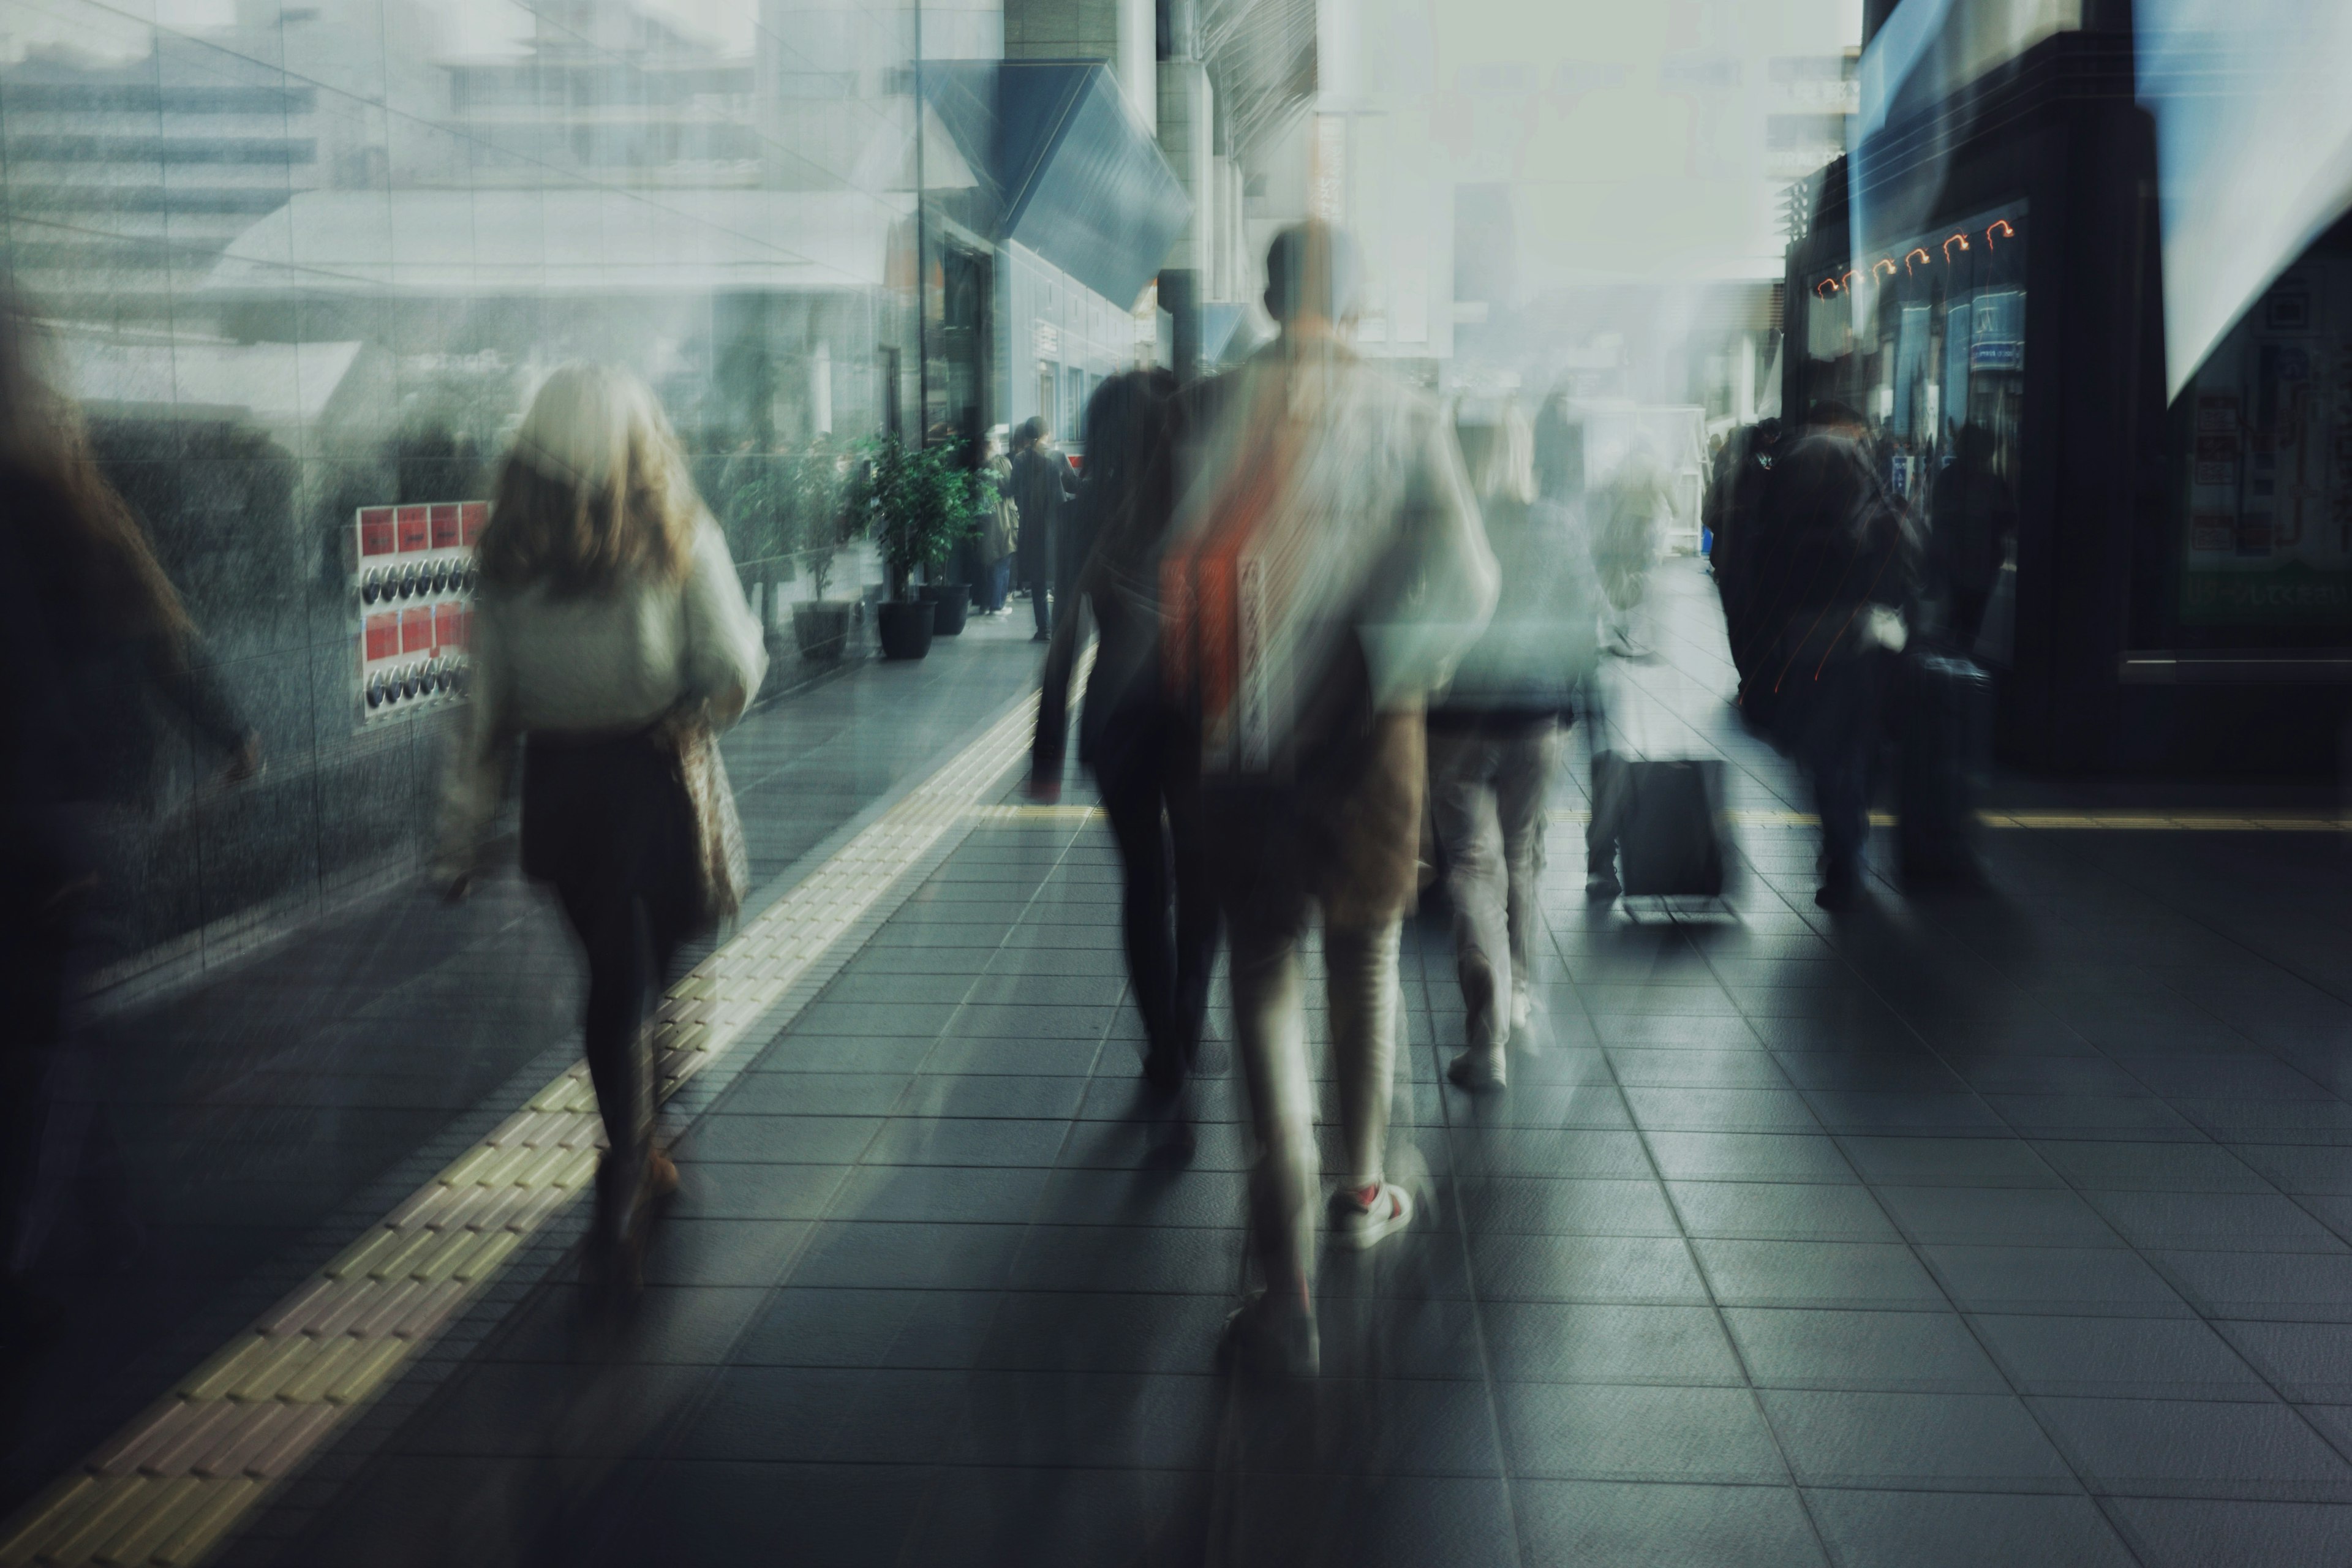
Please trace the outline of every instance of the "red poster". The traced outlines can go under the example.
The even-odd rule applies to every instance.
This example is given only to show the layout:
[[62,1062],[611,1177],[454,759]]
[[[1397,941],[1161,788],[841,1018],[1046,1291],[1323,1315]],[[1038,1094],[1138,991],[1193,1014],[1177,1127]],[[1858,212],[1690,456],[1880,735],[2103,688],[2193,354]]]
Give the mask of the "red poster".
[[464,646],[458,605],[452,602],[443,602],[434,606],[435,617],[435,646],[436,650],[446,651]]
[[400,651],[400,626],[398,612],[386,612],[366,616],[364,635],[364,658],[370,661],[396,657]]
[[434,505],[430,510],[432,547],[436,549],[456,548],[459,543],[459,506],[455,503]]
[[401,553],[424,550],[429,547],[431,536],[428,508],[422,506],[398,508],[397,517],[398,546]]
[[395,549],[394,512],[391,507],[363,509],[359,512],[360,546],[362,556],[375,556],[394,553]]
[[432,651],[434,616],[431,606],[416,606],[401,611],[401,651],[404,654]]
[[488,520],[488,503],[478,501],[462,504],[461,544],[469,547],[474,544],[479,532]]

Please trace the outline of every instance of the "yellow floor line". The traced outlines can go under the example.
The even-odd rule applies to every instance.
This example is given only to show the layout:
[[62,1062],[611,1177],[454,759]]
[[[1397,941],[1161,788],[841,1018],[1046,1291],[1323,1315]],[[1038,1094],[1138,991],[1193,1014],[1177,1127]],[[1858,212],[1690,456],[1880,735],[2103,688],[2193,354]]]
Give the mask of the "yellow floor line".
[[[0,1567],[193,1563],[214,1548],[245,1512],[435,1334],[551,1214],[591,1182],[602,1132],[584,1062],[552,1081],[515,1113],[16,1516],[0,1526]],[[664,1096],[734,1046],[950,828],[970,821],[973,803],[1026,752],[1034,723],[1034,702],[1017,708],[867,826],[800,885],[745,924],[668,993],[656,1022],[656,1060]]]

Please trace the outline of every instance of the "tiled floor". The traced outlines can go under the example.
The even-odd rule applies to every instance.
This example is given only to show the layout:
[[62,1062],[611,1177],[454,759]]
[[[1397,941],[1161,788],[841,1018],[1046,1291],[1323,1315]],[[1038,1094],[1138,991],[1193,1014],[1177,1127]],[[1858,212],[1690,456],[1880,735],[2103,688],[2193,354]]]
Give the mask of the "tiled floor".
[[[1366,1258],[1328,1258],[1321,1285],[1326,1375],[1312,1388],[1268,1394],[1215,1373],[1217,1331],[1244,1281],[1242,1108],[1221,1042],[1179,1119],[1145,1105],[1116,937],[1118,875],[1105,831],[1066,814],[988,816],[810,1004],[682,1131],[685,1190],[657,1247],[641,1310],[617,1331],[583,1318],[568,1268],[511,1285],[253,1522],[227,1561],[301,1565],[429,1563],[1885,1564],[2315,1563],[2352,1555],[2352,1004],[2342,845],[2335,835],[2012,831],[1990,837],[1994,892],[1915,900],[1882,885],[1871,912],[1832,921],[1811,906],[1813,837],[1802,828],[1744,827],[1742,887],[1717,910],[1590,910],[1572,828],[1559,828],[1545,900],[1550,1050],[1492,1100],[1440,1087],[1463,1018],[1441,921],[1408,927],[1397,1134],[1430,1168],[1427,1222]],[[1731,723],[1703,581],[1669,566],[1664,658],[1630,668],[1650,747],[1728,756],[1737,806],[1802,807],[1783,764]]]

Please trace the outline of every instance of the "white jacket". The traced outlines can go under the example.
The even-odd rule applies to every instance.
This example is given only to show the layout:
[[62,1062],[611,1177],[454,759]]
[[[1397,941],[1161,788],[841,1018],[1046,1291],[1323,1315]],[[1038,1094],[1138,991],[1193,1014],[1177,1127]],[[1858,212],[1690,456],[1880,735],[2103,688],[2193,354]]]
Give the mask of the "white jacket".
[[761,629],[750,611],[720,529],[706,511],[696,528],[688,574],[678,582],[624,581],[604,594],[561,599],[537,585],[508,597],[486,593],[476,601],[470,639],[471,701],[451,761],[444,799],[440,861],[443,874],[453,876],[472,868],[481,840],[503,795],[516,738],[532,731],[621,734],[649,726],[683,700],[707,700],[713,724],[721,730],[736,721],[764,677],[767,660]]

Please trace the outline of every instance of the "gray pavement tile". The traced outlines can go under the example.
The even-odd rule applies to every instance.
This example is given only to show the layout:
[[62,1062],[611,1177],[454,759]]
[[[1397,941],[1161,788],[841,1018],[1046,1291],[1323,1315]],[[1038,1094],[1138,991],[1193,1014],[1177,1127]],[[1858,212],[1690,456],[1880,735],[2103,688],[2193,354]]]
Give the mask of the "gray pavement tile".
[[1661,1175],[1670,1181],[1750,1180],[1754,1181],[1851,1183],[1857,1177],[1834,1142],[1826,1136],[1720,1131],[1660,1131],[1650,1134],[1647,1141]]
[[2125,1243],[2098,1211],[2074,1192],[2051,1188],[1945,1187],[1884,1185],[1874,1189],[1908,1236],[1921,1242],[1987,1245],[2120,1247]]
[[[1219,1480],[1200,1517],[1220,1521],[1212,1537],[1213,1560],[1241,1568],[1281,1568],[1286,1564],[1319,1562],[1381,1568],[1518,1568],[1522,1563],[1512,1519],[1511,1496],[1501,1479],[1385,1474],[1307,1476],[1286,1472],[1246,1472]],[[1189,1552],[1163,1559],[1171,1563],[1202,1562],[1202,1549],[1188,1542]],[[1120,1562],[1159,1561],[1128,1554]]]
[[[2252,1169],[2289,1194],[2352,1197],[2352,1146],[2237,1145],[2231,1150]],[[2343,1212],[2338,1206],[2327,1210],[2332,1218]]]
[[694,1218],[666,1214],[656,1229],[645,1260],[645,1276],[647,1286],[767,1286],[774,1283],[796,1249],[808,1238],[812,1226],[803,1221]]
[[1870,1182],[1926,1185],[2001,1187],[2056,1187],[2063,1182],[2033,1147],[2011,1140],[1934,1137],[1878,1137],[1846,1135],[1840,1142],[1864,1178]]
[[1705,1238],[1691,1242],[1717,1300],[1726,1305],[1804,1307],[1941,1308],[1945,1303],[1942,1292],[1906,1246],[1892,1244]]
[[898,1561],[904,1542],[937,1485],[937,1471],[923,1466],[772,1463],[672,1458],[655,1466],[635,1498],[629,1522],[612,1538],[596,1542],[612,1563],[711,1563],[766,1560],[837,1568],[887,1568]]
[[2114,1191],[2254,1193],[2272,1191],[2269,1184],[2229,1150],[2213,1144],[2198,1144],[2050,1141],[2036,1143],[2036,1150],[2070,1180],[2085,1188]]
[[649,1285],[632,1300],[626,1316],[619,1320],[594,1312],[580,1288],[557,1287],[541,1290],[489,1342],[480,1355],[481,1362],[619,1363],[656,1365],[717,1365],[726,1361],[730,1348],[768,1295],[764,1287]]
[[2123,1534],[2153,1568],[2265,1568],[2268,1564],[2342,1563],[2352,1560],[2352,1505],[2205,1500],[2149,1498],[2116,1498],[2108,1503]]
[[817,1227],[787,1280],[791,1285],[972,1289],[1002,1287],[1023,1238],[1022,1224],[897,1223],[835,1218]]
[[1022,1468],[952,1467],[941,1472],[920,1513],[918,1531],[907,1545],[907,1561],[932,1568],[1000,1568],[1013,1563],[1042,1568],[1090,1568],[1111,1562],[1147,1565],[1171,1564],[1198,1554],[1197,1538],[1204,1525],[1200,1479],[1181,1471],[1046,1467]]
[[2190,1309],[2179,1294],[2140,1258],[2123,1249],[2056,1247],[1979,1246],[1928,1244],[1920,1252],[1961,1309],[1968,1311],[2158,1317],[2189,1315]]
[[485,1362],[470,1365],[399,1428],[387,1451],[404,1454],[481,1457],[621,1458],[667,1433],[693,1406],[695,1392],[721,1371],[701,1366],[622,1364],[569,1364]]
[[1885,1135],[2000,1136],[2009,1131],[1994,1109],[1973,1094],[1808,1089],[1803,1096],[1822,1126],[1841,1134],[1873,1136]]
[[765,1072],[842,1073],[865,1076],[910,1074],[921,1068],[939,1043],[933,1036],[859,1037],[826,1036],[804,1033],[797,1026],[768,1047],[759,1061],[759,1069]]
[[940,1039],[916,1064],[928,1074],[1087,1077],[1094,1070],[1104,1048],[1099,1040],[1089,1038],[1026,1038],[955,1036]]
[[907,1083],[903,1097],[888,1109],[898,1117],[1008,1118],[1013,1119],[1068,1119],[1076,1114],[1087,1089],[1084,1081],[1062,1076],[974,1076],[927,1073],[913,1076]]
[[1217,1296],[1135,1292],[1004,1292],[990,1334],[971,1365],[1002,1371],[1136,1373],[1196,1373],[1211,1371],[1233,1301]]
[[1714,1310],[1698,1306],[1650,1306],[1493,1301],[1484,1307],[1486,1343],[1496,1380],[1507,1384],[1554,1382],[1740,1386],[1744,1379]]
[[1513,1484],[1530,1568],[1580,1568],[1582,1564],[1605,1563],[1638,1568],[1813,1568],[1825,1562],[1795,1490],[1781,1485],[1715,1486],[1529,1480]]
[[867,1166],[1046,1167],[1053,1164],[1069,1131],[1070,1122],[1059,1120],[900,1116],[890,1117],[865,1149],[863,1163]]
[[2094,1318],[1986,1313],[1972,1320],[2020,1392],[2032,1394],[2198,1399],[2268,1398],[2270,1394],[2260,1377],[2211,1327],[2195,1319]]
[[933,1166],[864,1166],[848,1171],[826,1212],[829,1217],[846,1220],[997,1223],[1011,1223],[1028,1219],[1046,1184],[1047,1170]]
[[1764,1390],[1759,1395],[1798,1480],[1803,1485],[1968,1491],[2073,1491],[2077,1489],[2064,1461],[2045,1438],[2022,1404],[2010,1394],[1921,1394]]
[[2095,1492],[2171,1497],[2204,1496],[2315,1501],[2352,1501],[2352,1467],[2296,1413],[2273,1398],[2263,1403],[2037,1397],[2032,1403]]
[[[1465,1175],[1454,1192],[1466,1226],[1479,1232],[1570,1235],[1672,1236],[1678,1233],[1675,1217],[1657,1182],[1621,1180],[1567,1180]],[[1483,1152],[1463,1148],[1475,1141],[1455,1135],[1457,1164],[1465,1152]]]
[[929,1462],[941,1457],[964,1402],[964,1373],[955,1372],[751,1366],[738,1365],[716,1372],[709,1398],[669,1451],[677,1459],[821,1462],[890,1465]]
[[2333,1255],[2177,1250],[2151,1254],[2210,1318],[2275,1318],[2352,1323],[2352,1255]]
[[2003,1568],[2132,1568],[2137,1560],[2090,1499],[2083,1495],[1955,1494],[1822,1489],[1806,1494],[1812,1516],[1839,1568],[1969,1568],[1998,1563]]
[[715,1108],[719,1114],[835,1116],[884,1116],[898,1104],[914,1075],[900,1073],[824,1073],[759,1070],[755,1068],[741,1074]]
[[1773,1089],[1790,1088],[1789,1080],[1772,1054],[1752,1046],[1745,1049],[1675,1049],[1612,1047],[1605,1052],[1621,1082],[1628,1086]]
[[2213,1247],[2244,1251],[2345,1252],[2345,1243],[2294,1201],[2276,1194],[2107,1192],[2092,1194],[2092,1201],[2133,1244],[2150,1249]]
[[1237,1210],[1224,1216],[1226,1228],[1147,1225],[1082,1225],[1040,1224],[1028,1229],[1006,1283],[1012,1288],[1029,1290],[1181,1292],[1236,1300],[1241,1287],[1244,1237]]
[[2290,1400],[2352,1405],[2352,1324],[2331,1322],[2227,1321],[2215,1323],[2214,1328],[2252,1365]]
[[719,1220],[742,1219],[761,1220],[814,1219],[824,1215],[840,1189],[842,1170],[832,1165],[704,1160],[689,1151],[680,1150],[680,1191],[666,1205],[666,1213],[679,1218]]
[[871,1144],[884,1123],[878,1117],[735,1113],[706,1115],[672,1147],[678,1159],[690,1163],[731,1163],[837,1165],[852,1163]]
[[1789,1478],[1751,1394],[1745,1389],[1523,1384],[1498,1389],[1509,1472],[1515,1477],[1561,1479],[1682,1481],[1770,1486]]
[[[1207,1467],[1212,1461],[1226,1384],[1204,1369],[1197,1375],[1031,1372],[986,1372],[963,1374],[961,1415],[945,1436],[944,1449],[958,1465],[1177,1468]],[[927,1417],[946,1414],[927,1406]]]
[[1685,1244],[1678,1239],[1601,1237],[1473,1236],[1470,1265],[1483,1300],[1636,1304],[1706,1304],[1709,1299]]
[[1696,1131],[1809,1133],[1820,1131],[1820,1126],[1802,1096],[1793,1090],[1664,1087],[1633,1087],[1624,1089],[1624,1099],[1636,1122],[1647,1131]]
[[2000,1393],[2008,1390],[2000,1372],[1986,1356],[1964,1321],[1950,1311],[1919,1310],[1727,1308],[1724,1313],[1751,1377],[1759,1386],[1800,1389],[1926,1393]]
[[1040,1224],[1228,1226],[1239,1223],[1245,1212],[1246,1178],[1239,1172],[1065,1168],[1054,1171],[1040,1184],[1034,1217]]
[[1450,1138],[1457,1152],[1475,1158],[1478,1149],[1492,1148],[1505,1152],[1499,1162],[1512,1168],[1509,1173],[1568,1179],[1645,1180],[1651,1176],[1651,1167],[1640,1137],[1631,1131],[1577,1129],[1554,1137],[1532,1130],[1469,1128],[1456,1130]]
[[972,1367],[999,1312],[1002,1297],[996,1290],[831,1288],[793,1286],[776,1291],[736,1347],[731,1360],[738,1365],[953,1370]]
[[1830,1241],[1897,1241],[1901,1237],[1868,1188],[1858,1186],[1783,1182],[1671,1182],[1667,1186],[1686,1233],[1694,1237]]
[[[1465,1297],[1416,1289],[1408,1281],[1396,1280],[1400,1288],[1386,1294],[1320,1289],[1316,1301],[1319,1328],[1322,1378],[1383,1381],[1405,1378],[1428,1378],[1476,1383],[1486,1377],[1479,1311]],[[1234,1304],[1230,1293],[1218,1303],[1220,1317]]]

